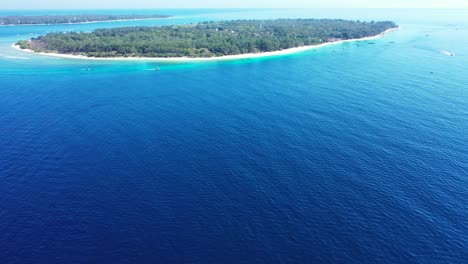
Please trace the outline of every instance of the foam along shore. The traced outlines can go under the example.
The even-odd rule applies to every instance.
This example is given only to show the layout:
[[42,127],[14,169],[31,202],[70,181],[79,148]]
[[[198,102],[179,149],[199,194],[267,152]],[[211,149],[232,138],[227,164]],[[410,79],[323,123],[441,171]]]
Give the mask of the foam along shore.
[[366,41],[383,37],[387,33],[398,29],[400,28],[396,27],[385,31],[375,36],[353,39],[342,40],[315,45],[292,48],[288,49],[269,52],[253,53],[234,55],[230,55],[214,57],[204,58],[178,57],[167,58],[147,57],[115,57],[111,58],[91,57],[82,55],[62,54],[58,53],[36,52],[30,49],[21,49],[19,45],[13,44],[12,48],[22,51],[32,53],[39,55],[61,58],[72,59],[90,60],[111,61],[143,61],[166,62],[190,62],[213,61],[235,60],[256,58],[286,55],[290,54],[297,53],[332,45],[349,42]]

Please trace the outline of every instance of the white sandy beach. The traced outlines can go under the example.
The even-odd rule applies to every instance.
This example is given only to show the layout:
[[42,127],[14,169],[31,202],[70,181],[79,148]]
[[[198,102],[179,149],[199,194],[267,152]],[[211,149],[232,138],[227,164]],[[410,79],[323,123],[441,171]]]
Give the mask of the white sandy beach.
[[111,61],[143,61],[166,62],[189,62],[212,61],[237,60],[242,59],[247,59],[265,57],[286,55],[323,47],[348,42],[367,41],[383,37],[387,33],[398,29],[400,28],[393,28],[374,36],[355,39],[351,39],[325,43],[317,45],[305,46],[270,52],[254,53],[235,55],[229,55],[217,57],[203,58],[176,57],[170,58],[139,57],[121,57],[107,58],[89,57],[82,55],[76,55],[53,53],[38,52],[28,49],[22,49],[17,45],[13,43],[12,47],[18,50],[39,55],[54,57],[72,59],[90,60]]

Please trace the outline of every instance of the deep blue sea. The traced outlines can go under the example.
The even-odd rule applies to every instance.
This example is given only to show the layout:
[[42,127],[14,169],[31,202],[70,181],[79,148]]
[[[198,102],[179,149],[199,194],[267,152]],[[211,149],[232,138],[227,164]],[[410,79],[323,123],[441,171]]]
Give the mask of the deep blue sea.
[[[79,13],[158,13],[175,15],[172,19],[73,25],[24,26],[0,27],[0,263],[386,263],[468,263],[468,10],[358,10],[333,9],[269,10],[172,10],[88,10]],[[180,24],[211,20],[284,17],[297,18],[334,18],[396,21],[402,28],[372,42],[347,43],[280,57],[237,61],[176,64],[91,61],[44,57],[15,50],[10,46],[18,40],[58,31],[90,31],[96,28],[144,25]],[[75,14],[79,11],[1,11],[0,15],[23,14]]]

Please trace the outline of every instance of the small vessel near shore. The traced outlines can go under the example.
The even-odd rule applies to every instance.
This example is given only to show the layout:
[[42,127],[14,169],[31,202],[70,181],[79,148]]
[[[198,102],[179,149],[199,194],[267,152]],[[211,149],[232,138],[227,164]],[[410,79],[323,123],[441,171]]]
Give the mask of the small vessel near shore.
[[455,56],[455,53],[454,53],[450,51],[442,51],[442,53],[448,56],[453,56],[451,57]]

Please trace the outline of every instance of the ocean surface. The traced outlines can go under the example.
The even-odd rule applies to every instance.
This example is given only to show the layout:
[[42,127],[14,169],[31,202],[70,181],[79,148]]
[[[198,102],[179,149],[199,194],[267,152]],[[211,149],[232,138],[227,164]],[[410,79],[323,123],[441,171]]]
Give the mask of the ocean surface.
[[[90,10],[89,13],[158,13],[174,15],[172,19],[67,25],[17,26],[0,27],[0,263],[408,263],[468,263],[468,10],[348,10],[342,9],[260,10],[173,10]],[[148,62],[114,62],[65,59],[29,54],[10,48],[15,41],[57,31],[88,31],[104,27],[177,24],[211,20],[284,17],[297,18],[334,18],[396,21],[402,28],[374,41],[341,44],[291,55],[226,62],[171,64]],[[1,11],[0,15],[25,14],[72,14],[78,11]]]

